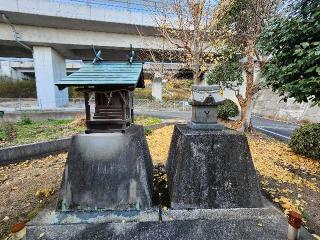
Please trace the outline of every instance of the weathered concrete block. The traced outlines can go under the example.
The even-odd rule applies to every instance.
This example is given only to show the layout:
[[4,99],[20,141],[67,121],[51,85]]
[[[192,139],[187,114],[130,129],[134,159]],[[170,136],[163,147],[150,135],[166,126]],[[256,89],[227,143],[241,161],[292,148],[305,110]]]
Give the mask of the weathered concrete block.
[[231,130],[218,131],[212,130],[196,130],[188,128],[186,125],[176,125],[174,131],[167,163],[168,184],[171,198],[172,208],[178,209],[197,208],[253,208],[262,206],[260,190],[256,173],[253,164],[247,140],[245,135]]
[[[42,214],[28,224],[26,239],[29,240],[39,239],[39,236],[47,240],[103,240],[107,239],[122,240],[144,239],[149,240],[170,239],[205,240],[214,239],[233,240],[237,239],[246,240],[254,240],[287,239],[287,221],[283,214],[273,208],[253,208],[249,209],[205,209],[183,210],[171,210],[163,212],[163,222],[158,222],[158,212],[154,211],[110,212],[87,212],[63,213],[51,212]],[[301,239],[313,239],[305,237],[300,234]]]
[[147,209],[151,207],[152,171],[152,162],[142,126],[133,125],[124,133],[108,133],[80,134],[73,137],[65,169],[58,205],[58,209],[66,210],[99,209],[125,210],[134,209]]

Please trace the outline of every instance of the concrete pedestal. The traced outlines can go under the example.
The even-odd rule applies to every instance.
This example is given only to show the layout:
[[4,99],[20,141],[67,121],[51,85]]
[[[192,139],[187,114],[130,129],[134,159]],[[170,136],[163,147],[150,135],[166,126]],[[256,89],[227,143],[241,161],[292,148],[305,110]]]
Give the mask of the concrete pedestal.
[[69,152],[62,183],[58,206],[58,210],[95,210],[99,209],[110,210],[118,210],[147,209],[151,207],[152,173],[152,163],[144,133],[143,126],[132,125],[125,133],[105,133],[83,134],[77,135],[73,137]]
[[222,130],[224,129],[224,125],[216,123],[197,123],[190,121],[188,123],[188,127],[192,129],[199,130]]
[[197,130],[188,128],[186,125],[176,125],[174,131],[167,163],[168,185],[171,198],[171,207],[175,209],[206,208],[214,209],[217,208],[256,208],[262,206],[260,190],[258,180],[251,157],[247,141],[246,136],[235,131],[227,130],[220,131],[212,130]]
[[62,107],[68,104],[68,88],[61,91],[57,90],[59,89],[54,84],[66,76],[66,70],[65,59],[58,53],[53,49],[49,47],[42,47],[38,46],[33,48],[33,53],[35,73],[37,94],[38,105],[43,109],[53,109],[58,107]]

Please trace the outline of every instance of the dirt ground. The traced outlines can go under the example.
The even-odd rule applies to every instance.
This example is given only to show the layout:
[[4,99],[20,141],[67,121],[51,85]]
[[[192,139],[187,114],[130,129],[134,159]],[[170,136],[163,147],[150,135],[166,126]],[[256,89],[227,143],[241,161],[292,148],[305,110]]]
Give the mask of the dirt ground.
[[0,191],[1,195],[0,202],[0,239],[5,239],[8,235],[12,226],[17,223],[26,222],[35,217],[35,215],[49,203],[57,199],[57,194],[60,184],[67,154],[63,153],[64,154],[52,155],[39,159],[16,164],[12,164],[0,167]]
[[[293,153],[285,144],[260,134],[249,134],[248,139],[254,163],[260,178],[261,187],[264,195],[265,195],[286,213],[290,210],[295,210],[301,213],[304,218],[306,227],[312,232],[320,233],[320,161],[304,157]],[[29,221],[42,209],[48,204],[54,202],[57,198],[57,193],[59,189],[66,158],[66,153],[56,155],[52,155],[35,160],[22,162],[22,163],[0,166],[0,239],[5,239],[8,235],[13,224]],[[166,160],[171,140],[173,130],[173,126],[169,126],[154,130],[147,137],[148,143],[154,164],[163,164]]]

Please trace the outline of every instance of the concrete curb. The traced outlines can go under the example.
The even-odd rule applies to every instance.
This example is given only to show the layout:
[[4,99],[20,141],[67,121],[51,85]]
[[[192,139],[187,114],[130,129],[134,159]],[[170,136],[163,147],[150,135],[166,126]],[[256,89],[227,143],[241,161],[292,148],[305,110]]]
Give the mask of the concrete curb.
[[71,138],[64,138],[62,139],[61,139],[49,141],[37,143],[27,144],[9,147],[4,148],[0,149],[0,165],[10,164],[11,163],[15,163],[32,158],[41,156],[42,155],[58,152],[66,151],[71,142]]
[[[21,145],[2,148],[0,150],[0,165],[11,164],[38,157],[48,154],[57,153],[67,151],[71,142],[71,137],[60,139],[55,140],[36,143],[27,144]],[[143,128],[152,130],[163,127],[169,125],[176,123],[174,122],[164,122],[154,125],[146,126]]]
[[39,120],[54,119],[73,119],[75,116],[84,114],[80,111],[59,111],[55,110],[45,111],[37,110],[39,111],[21,111],[9,112],[5,112],[3,120],[11,122],[16,122],[20,120],[21,120],[22,115],[24,114],[31,119],[35,121]]

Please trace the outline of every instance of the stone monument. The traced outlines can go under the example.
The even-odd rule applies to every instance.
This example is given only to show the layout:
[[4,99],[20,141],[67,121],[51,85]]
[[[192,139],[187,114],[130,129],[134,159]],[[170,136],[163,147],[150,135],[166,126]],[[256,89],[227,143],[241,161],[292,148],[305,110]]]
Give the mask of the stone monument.
[[188,125],[191,129],[214,129],[219,130],[223,129],[223,125],[217,123],[217,114],[216,107],[221,104],[223,104],[224,100],[219,94],[220,88],[218,85],[205,86],[201,85],[192,85],[192,99],[190,103],[192,106],[192,118]]

